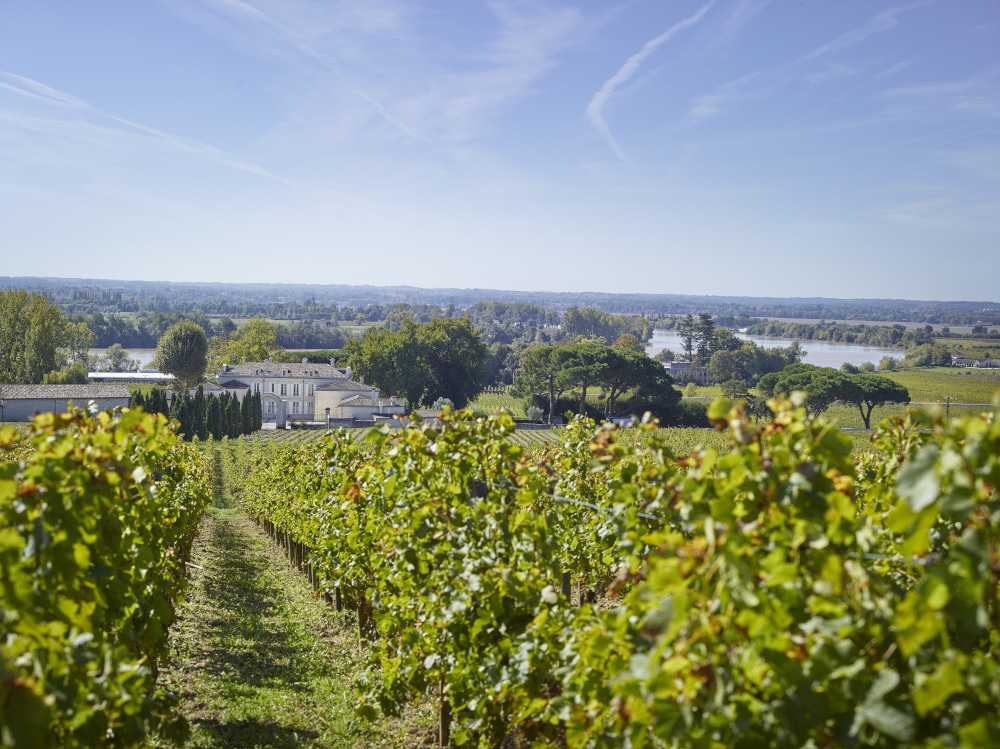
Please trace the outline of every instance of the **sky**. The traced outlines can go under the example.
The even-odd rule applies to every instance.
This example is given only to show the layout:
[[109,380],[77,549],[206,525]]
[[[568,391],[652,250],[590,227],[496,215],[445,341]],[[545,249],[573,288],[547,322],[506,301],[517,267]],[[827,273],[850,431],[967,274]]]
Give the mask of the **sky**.
[[995,0],[629,0],[525,1],[436,0],[0,0],[0,275],[195,281],[370,284],[438,287],[799,297],[996,300],[1000,298],[1000,3]]

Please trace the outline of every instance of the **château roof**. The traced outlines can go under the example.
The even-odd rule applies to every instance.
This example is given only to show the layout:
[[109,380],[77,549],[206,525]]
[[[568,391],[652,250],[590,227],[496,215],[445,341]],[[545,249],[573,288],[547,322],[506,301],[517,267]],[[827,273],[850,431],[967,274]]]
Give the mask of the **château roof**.
[[376,407],[380,405],[378,399],[373,398],[359,394],[348,398],[338,404],[338,407],[346,406],[353,407]]
[[260,362],[245,362],[234,365],[224,365],[220,374],[220,378],[229,376],[246,377],[280,377],[317,378],[329,379],[350,378],[350,368],[340,368],[328,363],[294,362],[296,363],[265,361]]
[[371,392],[376,389],[372,387],[352,380],[346,379],[345,380],[323,385],[316,388],[316,392],[335,392],[350,391]]

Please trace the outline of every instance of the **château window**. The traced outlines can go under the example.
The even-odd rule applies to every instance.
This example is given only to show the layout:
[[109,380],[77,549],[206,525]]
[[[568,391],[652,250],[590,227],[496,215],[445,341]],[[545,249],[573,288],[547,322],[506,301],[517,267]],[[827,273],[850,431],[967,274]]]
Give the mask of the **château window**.
[[299,403],[300,402],[297,401],[293,402],[293,413],[298,414],[299,412]]
[[294,396],[298,396],[300,394],[299,389],[299,384],[294,384],[293,387],[293,394]]
[[284,396],[287,395],[287,384],[281,384],[280,387],[280,395]]
[[271,383],[270,386],[270,392],[273,394],[275,391],[275,387],[274,383]]
[[314,385],[310,383],[307,387],[307,395],[312,396],[314,393]]

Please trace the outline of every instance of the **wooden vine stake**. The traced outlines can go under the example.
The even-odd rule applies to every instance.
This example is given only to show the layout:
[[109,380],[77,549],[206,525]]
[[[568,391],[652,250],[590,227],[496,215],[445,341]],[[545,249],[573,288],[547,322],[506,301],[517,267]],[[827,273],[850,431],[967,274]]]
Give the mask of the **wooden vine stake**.
[[451,719],[452,717],[450,703],[444,692],[445,686],[443,676],[439,682],[439,695],[440,699],[439,714],[439,747],[451,747],[450,731]]

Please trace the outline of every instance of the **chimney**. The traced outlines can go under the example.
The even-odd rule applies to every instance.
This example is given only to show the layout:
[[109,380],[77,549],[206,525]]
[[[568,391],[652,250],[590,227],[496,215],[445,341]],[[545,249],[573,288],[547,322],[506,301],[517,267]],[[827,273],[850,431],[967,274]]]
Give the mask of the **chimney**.
[[303,357],[301,361],[302,364],[305,365],[308,363],[308,359],[307,357]]
[[363,375],[359,377],[359,383],[362,385],[364,385],[364,377]]

